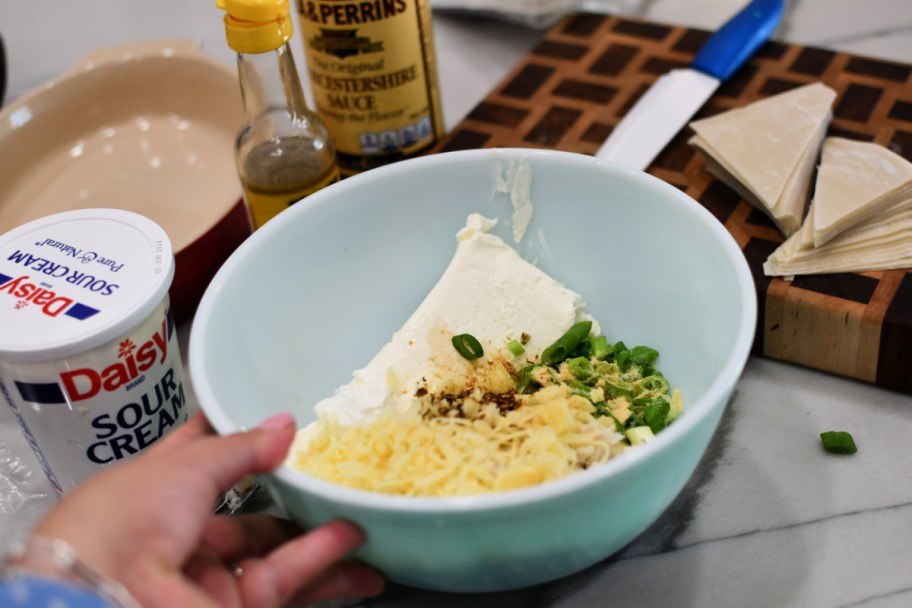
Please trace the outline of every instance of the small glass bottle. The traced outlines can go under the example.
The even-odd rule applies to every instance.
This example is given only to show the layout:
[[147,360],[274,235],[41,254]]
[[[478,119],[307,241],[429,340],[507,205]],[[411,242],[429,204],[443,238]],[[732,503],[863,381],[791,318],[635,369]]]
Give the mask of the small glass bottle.
[[274,216],[292,204],[339,179],[339,172],[334,148],[327,128],[318,116],[308,108],[288,41],[293,32],[288,0],[216,0],[216,5],[226,11],[224,22],[228,46],[237,52],[237,66],[246,120],[236,139],[235,154],[238,171],[254,229],[259,228]]

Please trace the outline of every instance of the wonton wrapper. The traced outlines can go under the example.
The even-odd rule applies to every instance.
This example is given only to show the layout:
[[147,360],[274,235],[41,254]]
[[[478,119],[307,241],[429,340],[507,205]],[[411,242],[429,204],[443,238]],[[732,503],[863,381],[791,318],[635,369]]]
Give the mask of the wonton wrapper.
[[825,143],[816,183],[814,199],[801,229],[778,248],[763,265],[765,274],[772,276],[882,270],[912,266],[912,164],[882,146],[837,138],[828,138]]
[[696,133],[689,143],[703,152],[707,159],[707,170],[729,186],[771,218],[786,236],[793,234],[801,225],[810,184],[819,149],[831,117],[831,108],[836,92],[821,83],[812,83],[690,124]]
[[890,207],[912,196],[912,163],[881,145],[832,137],[825,141],[812,204],[813,246],[819,247],[839,234]]
[[811,224],[806,222],[800,231],[789,238],[768,258],[763,267],[765,275],[789,277],[801,274],[816,274],[846,272],[858,272],[912,267],[912,200],[908,200],[850,229],[818,248],[802,246],[802,240],[811,240]]

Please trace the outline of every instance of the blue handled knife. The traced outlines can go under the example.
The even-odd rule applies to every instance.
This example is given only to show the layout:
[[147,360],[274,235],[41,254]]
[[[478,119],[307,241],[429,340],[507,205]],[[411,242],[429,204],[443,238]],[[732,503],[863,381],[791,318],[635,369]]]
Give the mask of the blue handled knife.
[[785,0],[753,0],[708,39],[689,67],[674,70],[660,77],[643,95],[615,128],[596,154],[596,158],[614,161],[635,169],[644,170],[667,144],[685,125],[721,84],[727,79],[768,40],[780,22],[784,11]]

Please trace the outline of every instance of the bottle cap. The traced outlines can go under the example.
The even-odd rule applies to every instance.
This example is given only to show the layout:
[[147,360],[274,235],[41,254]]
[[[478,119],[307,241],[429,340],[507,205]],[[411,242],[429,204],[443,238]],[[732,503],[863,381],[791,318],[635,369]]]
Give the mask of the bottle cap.
[[226,37],[229,47],[237,52],[251,54],[268,52],[279,48],[291,38],[293,29],[288,0],[216,0],[216,7],[226,11],[224,19]]
[[169,239],[161,227],[145,217],[128,211],[112,209],[87,209],[63,212],[33,221],[0,236],[0,361],[30,362],[51,360],[87,351],[113,339],[139,324],[155,310],[167,295],[173,277],[175,263]]

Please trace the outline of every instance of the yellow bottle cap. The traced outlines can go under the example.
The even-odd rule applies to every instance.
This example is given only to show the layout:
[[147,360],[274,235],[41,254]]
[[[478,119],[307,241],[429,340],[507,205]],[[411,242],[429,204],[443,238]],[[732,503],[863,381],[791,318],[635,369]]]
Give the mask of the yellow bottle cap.
[[216,7],[226,11],[224,19],[226,37],[229,47],[238,52],[250,54],[268,52],[280,47],[291,38],[293,31],[292,21],[289,14],[290,9],[288,0],[216,0]]

